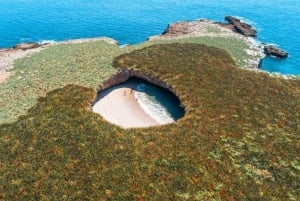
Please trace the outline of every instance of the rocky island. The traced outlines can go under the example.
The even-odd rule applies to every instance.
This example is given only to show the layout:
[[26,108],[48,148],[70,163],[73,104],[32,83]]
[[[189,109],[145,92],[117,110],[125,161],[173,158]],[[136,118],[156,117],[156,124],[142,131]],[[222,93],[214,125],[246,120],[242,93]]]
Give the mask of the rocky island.
[[[0,85],[0,147],[1,173],[0,200],[61,200],[146,200],[150,201],[169,200],[299,200],[300,167],[299,158],[300,149],[299,136],[300,114],[294,111],[300,111],[300,81],[295,79],[279,79],[256,70],[246,70],[250,67],[257,68],[263,53],[263,48],[256,45],[252,37],[248,37],[212,22],[204,20],[181,23],[185,30],[180,34],[165,34],[150,39],[144,43],[122,47],[105,40],[93,40],[77,43],[54,44],[25,50],[17,49],[0,52],[1,60],[9,61],[11,77]],[[173,123],[154,127],[125,129],[111,123],[93,111],[92,107],[98,92],[127,80],[132,76],[138,77],[170,90],[180,101],[180,105],[184,105],[184,116]],[[112,108],[117,110],[116,115],[127,110],[132,110],[133,106],[116,107],[109,100],[102,109],[109,115]],[[131,98],[133,103],[130,89],[126,88],[113,97],[115,102]],[[38,49],[42,50],[15,60],[15,52],[24,53]]]

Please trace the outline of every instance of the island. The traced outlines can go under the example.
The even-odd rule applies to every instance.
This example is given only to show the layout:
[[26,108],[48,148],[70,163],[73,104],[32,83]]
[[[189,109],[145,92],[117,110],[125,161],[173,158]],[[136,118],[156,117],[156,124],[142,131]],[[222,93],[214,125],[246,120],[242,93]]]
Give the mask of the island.
[[[95,39],[66,43],[50,44],[27,50],[6,50],[1,52],[1,58],[7,59],[5,65],[11,75],[0,84],[0,147],[1,173],[0,198],[4,200],[140,200],[295,200],[300,197],[299,189],[300,177],[300,150],[299,135],[300,113],[294,111],[300,111],[300,80],[271,75],[258,69],[260,61],[264,54],[263,47],[257,46],[253,38],[245,36],[213,22],[205,20],[185,22],[178,22],[185,30],[180,35],[164,34],[153,37],[143,43],[120,48],[114,41],[105,39]],[[112,124],[92,109],[98,93],[126,82],[133,77],[137,77],[172,92],[179,100],[185,115],[171,123],[143,128],[125,128]],[[15,61],[14,52],[26,53],[20,58]],[[107,110],[115,105],[108,105]]]

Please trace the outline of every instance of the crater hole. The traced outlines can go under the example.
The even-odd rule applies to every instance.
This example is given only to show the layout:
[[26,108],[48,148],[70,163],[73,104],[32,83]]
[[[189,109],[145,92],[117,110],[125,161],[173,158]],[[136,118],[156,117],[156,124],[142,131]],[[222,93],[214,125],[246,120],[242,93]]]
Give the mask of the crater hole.
[[157,126],[172,123],[184,116],[184,108],[181,106],[179,98],[173,93],[171,91],[142,79],[135,77],[131,77],[126,81],[116,86],[114,86],[98,92],[97,97],[92,107],[93,111],[99,114],[110,123],[121,126],[123,128],[135,128]]

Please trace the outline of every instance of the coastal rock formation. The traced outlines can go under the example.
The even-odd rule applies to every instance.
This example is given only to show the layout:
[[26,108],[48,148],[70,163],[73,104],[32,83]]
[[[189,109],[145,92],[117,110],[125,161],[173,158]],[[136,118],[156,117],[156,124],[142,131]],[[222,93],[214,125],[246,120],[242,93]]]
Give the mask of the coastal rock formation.
[[204,19],[200,19],[202,20],[186,21],[180,21],[175,23],[169,24],[163,33],[159,36],[153,36],[147,39],[149,40],[156,39],[160,37],[167,38],[181,37],[206,36],[232,36],[233,31],[225,28],[223,28],[220,24]]
[[37,48],[43,45],[39,44],[40,43],[20,43],[22,44],[18,44],[14,46],[13,45],[13,49],[18,49],[25,50]]
[[162,34],[162,35],[169,36],[180,36],[185,34],[189,34],[190,33],[189,29],[191,28],[188,23],[184,22],[180,22],[173,24],[169,24],[167,28]]
[[[225,19],[233,26],[227,26],[227,28],[229,28],[236,32],[237,32],[247,37],[256,37],[257,35],[257,31],[250,25],[246,23],[240,21],[240,19],[230,16],[226,16]],[[226,28],[226,23],[225,26]]]
[[[149,39],[164,38],[182,37],[199,36],[211,36],[224,37],[231,36],[236,33],[247,40],[254,40],[250,37],[257,37],[257,31],[250,25],[241,21],[241,20],[235,17],[230,16],[226,16],[225,19],[228,23],[217,22],[213,22],[208,20],[202,20],[183,22],[178,22],[173,24],[169,24],[166,30],[160,36],[152,37]],[[251,50],[249,52],[260,55],[260,51],[264,55],[264,52],[266,55],[273,56],[279,58],[286,58],[289,54],[285,51],[276,47],[268,45],[264,46],[265,45],[256,45],[257,47],[255,51]],[[260,64],[260,61],[264,56],[260,56],[259,61],[255,60],[254,62],[247,62],[249,63],[248,67],[253,68],[259,68]],[[250,47],[253,46],[250,41]]]
[[[171,39],[178,38],[201,37],[205,37],[216,38],[217,40],[221,38],[227,39],[232,38],[239,40],[248,47],[245,49],[240,49],[237,51],[245,51],[248,56],[244,59],[237,62],[243,63],[240,67],[255,68],[259,68],[260,66],[261,59],[265,57],[262,46],[255,42],[253,38],[245,36],[232,30],[234,29],[234,25],[227,23],[214,22],[206,19],[202,19],[200,20],[177,22],[173,24],[169,24],[167,28],[161,35],[149,37],[148,40]],[[222,47],[224,45],[219,45]]]
[[211,25],[218,25],[219,27],[223,27],[232,31],[238,33],[247,37],[256,37],[257,35],[257,31],[250,25],[240,21],[239,19],[231,16],[226,16],[225,18],[228,22],[229,23],[213,22],[206,20],[191,21],[185,22],[178,22],[173,24],[169,24],[165,31],[161,34],[164,36],[173,36],[173,37],[191,34],[196,32],[201,33],[203,33],[207,31],[207,24],[210,24],[210,28],[214,27]]
[[99,90],[100,91],[104,90],[113,86],[115,86],[122,83],[127,81],[128,79],[132,77],[136,77],[147,81],[151,83],[166,89],[174,93],[175,94],[172,89],[172,87],[171,87],[158,78],[157,77],[155,78],[148,76],[143,73],[137,71],[131,70],[125,69],[127,70],[122,70],[112,76],[106,81],[102,84]]
[[288,57],[288,53],[285,51],[281,49],[271,45],[266,45],[265,47],[264,45],[264,50],[266,54],[272,56],[280,58],[284,58]]

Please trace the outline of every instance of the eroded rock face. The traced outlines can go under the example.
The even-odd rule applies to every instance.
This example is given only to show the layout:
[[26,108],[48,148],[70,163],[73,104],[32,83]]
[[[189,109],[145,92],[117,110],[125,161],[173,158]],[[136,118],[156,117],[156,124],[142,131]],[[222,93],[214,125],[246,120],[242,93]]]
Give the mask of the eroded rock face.
[[[166,30],[162,33],[161,37],[169,37],[194,36],[204,35],[211,36],[222,36],[226,37],[228,34],[228,32],[237,33],[243,36],[247,39],[251,37],[257,37],[257,31],[250,25],[241,21],[240,19],[230,16],[226,16],[225,19],[228,23],[217,22],[213,22],[205,20],[192,21],[184,22],[178,22],[173,24],[169,24]],[[288,57],[288,53],[285,51],[274,46],[269,45],[263,46],[263,45],[258,47],[261,52],[263,48],[266,55],[273,56],[279,58],[284,58]],[[224,28],[219,31],[223,34],[215,33],[209,33],[207,29],[211,25],[214,25]],[[251,62],[254,64],[249,64],[249,67],[259,68],[261,62]],[[213,26],[210,28],[214,28]]]
[[[164,36],[178,36],[187,35],[196,32],[201,32],[205,31],[205,29],[201,29],[205,24],[204,25],[205,20],[200,20],[198,21],[178,22],[173,24],[169,24],[167,28],[162,34]],[[246,23],[242,22],[237,18],[230,16],[226,16],[225,18],[228,22],[229,23],[213,22],[213,23],[225,28],[229,29],[234,32],[241,34],[247,37],[256,37],[257,35],[257,31],[250,25]]]
[[104,90],[113,86],[115,86],[122,83],[127,81],[128,80],[132,77],[136,77],[142,79],[143,79],[151,83],[161,87],[167,89],[172,92],[173,92],[172,88],[168,85],[162,81],[158,78],[154,78],[146,75],[143,73],[136,71],[125,69],[127,70],[122,70],[117,73],[109,78],[108,80],[103,83],[99,90]]
[[169,24],[167,28],[162,34],[162,35],[169,36],[178,36],[186,34],[189,34],[190,33],[189,28],[192,27],[188,25],[190,24],[183,22],[179,22],[174,24]]
[[265,47],[264,45],[264,50],[266,54],[272,56],[280,58],[284,58],[288,57],[288,53],[285,51],[281,49],[271,45],[266,45]]
[[232,30],[237,32],[247,37],[256,37],[257,35],[257,31],[250,25],[246,23],[242,22],[237,18],[230,16],[226,16],[225,19],[226,20],[230,23],[229,24],[233,25]]
[[24,50],[37,48],[43,45],[39,44],[40,43],[20,43],[22,44],[18,44],[14,46],[13,45],[13,49],[19,49]]

